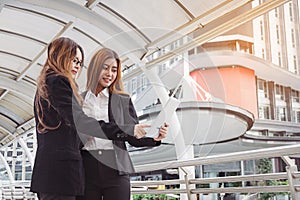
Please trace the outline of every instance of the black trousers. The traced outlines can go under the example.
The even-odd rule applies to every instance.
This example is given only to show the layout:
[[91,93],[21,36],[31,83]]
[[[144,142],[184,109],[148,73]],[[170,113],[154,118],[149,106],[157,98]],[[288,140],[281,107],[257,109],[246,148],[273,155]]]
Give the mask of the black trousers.
[[77,200],[130,200],[130,180],[129,175],[119,175],[119,172],[117,171],[116,164],[115,155],[113,150],[102,150],[100,151],[82,151],[82,154],[85,171],[85,194],[81,197],[77,197]]
[[38,195],[38,199],[41,200],[76,200],[76,197],[74,196],[67,196],[54,194],[44,193],[39,193]]

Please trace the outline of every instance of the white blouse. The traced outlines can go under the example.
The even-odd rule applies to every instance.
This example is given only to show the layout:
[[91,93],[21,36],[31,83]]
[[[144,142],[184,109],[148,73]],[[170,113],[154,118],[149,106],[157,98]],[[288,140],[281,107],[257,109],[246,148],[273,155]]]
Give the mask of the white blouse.
[[[85,97],[83,104],[83,110],[84,112],[87,116],[95,118],[97,120],[104,120],[105,122],[109,122],[108,111],[109,96],[109,92],[107,88],[104,88],[96,97],[95,94],[90,91],[88,91]],[[101,139],[102,138],[97,138],[90,136],[88,140],[84,146],[83,149],[88,150],[95,150],[104,149],[108,150],[109,149],[113,149],[113,144],[111,140]]]

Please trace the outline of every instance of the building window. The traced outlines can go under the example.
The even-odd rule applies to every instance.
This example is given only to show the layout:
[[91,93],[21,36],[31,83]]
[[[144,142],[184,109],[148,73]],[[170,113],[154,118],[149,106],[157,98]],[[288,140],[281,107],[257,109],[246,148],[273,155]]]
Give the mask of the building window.
[[132,95],[135,94],[136,94],[137,90],[137,79],[135,78],[131,80],[131,91]]
[[262,58],[265,59],[265,51],[263,47],[262,50]]
[[171,66],[174,62],[175,60],[175,58],[171,58],[173,59],[170,59],[169,65]]
[[264,0],[259,0],[259,4],[260,4],[264,3]]
[[8,157],[12,157],[12,151],[8,151],[7,154]]
[[300,110],[293,110],[292,114],[293,112],[292,117],[292,122],[300,123]]
[[277,26],[276,24],[276,32],[277,44],[280,44],[280,35],[279,30],[280,32],[279,28],[278,24]]
[[27,142],[27,147],[29,148],[33,148],[33,142]]
[[166,72],[167,67],[167,63],[162,63],[164,64],[159,65],[158,75],[161,75],[165,70]]
[[287,165],[286,164],[282,159],[278,158],[274,158],[275,167],[277,172],[286,172],[286,167]]
[[284,107],[276,107],[276,119],[282,121],[286,121],[286,108]]
[[261,22],[260,20],[260,29],[261,39],[263,42],[264,38],[264,26],[262,25],[264,25],[262,20]]
[[188,55],[192,55],[195,54],[195,48],[192,49],[188,51]]
[[278,52],[278,64],[281,68],[282,67],[281,54],[282,53]]
[[145,90],[147,87],[148,80],[146,76],[143,74],[141,77],[141,91]]
[[277,100],[285,100],[284,95],[284,87],[280,85],[276,85],[275,88],[275,93],[276,95],[275,96]]
[[291,29],[291,37],[292,43],[292,47],[295,48],[295,34],[294,29]]
[[299,103],[300,102],[299,99],[300,99],[299,95],[299,91],[293,90],[292,90],[291,94],[292,98],[292,102],[298,102]]
[[183,40],[181,39],[178,40],[174,42],[170,45],[170,49],[171,51],[177,48],[183,44]]
[[278,16],[278,8],[276,8],[274,9],[275,15],[276,19]]
[[289,9],[290,21],[293,21],[293,7],[292,3],[289,3]]
[[262,136],[269,136],[269,132],[268,129],[263,129],[265,130],[261,130],[260,133]]
[[263,80],[259,79],[257,81],[258,89],[258,93],[259,97],[268,98],[268,95],[267,82]]
[[262,105],[264,106],[259,106],[259,118],[262,119],[270,119],[270,106],[266,105]]
[[293,57],[293,63],[294,67],[293,65],[294,69],[294,73],[297,74],[298,74],[297,61],[295,54]]

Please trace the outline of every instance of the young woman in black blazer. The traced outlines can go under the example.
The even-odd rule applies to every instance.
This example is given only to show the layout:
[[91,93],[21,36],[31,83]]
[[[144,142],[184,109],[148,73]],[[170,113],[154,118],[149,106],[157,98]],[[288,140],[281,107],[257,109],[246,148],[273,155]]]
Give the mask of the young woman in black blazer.
[[[82,94],[84,98],[83,109],[88,116],[114,123],[120,125],[129,124],[133,125],[138,124],[138,119],[130,97],[124,92],[121,77],[121,64],[118,56],[112,49],[104,48],[94,54],[89,64],[87,72],[87,80],[86,91]],[[87,139],[84,147],[82,153],[86,179],[84,196],[77,199],[80,200],[130,200],[130,179],[129,174],[134,172],[134,168],[126,147],[125,141],[115,140],[110,141],[91,137]],[[130,136],[127,137],[127,142],[131,145],[138,147],[147,146],[153,147],[161,144],[161,140],[166,137],[168,124],[166,123],[158,130],[159,136],[156,138],[150,138],[144,137],[140,139]]]
[[39,200],[75,200],[77,195],[82,195],[84,190],[84,173],[81,154],[82,143],[79,137],[78,133],[91,135],[97,137],[119,141],[127,140],[127,137],[133,137],[132,134],[138,138],[143,137],[145,133],[142,126],[125,125],[123,126],[96,120],[85,115],[82,109],[82,98],[78,91],[74,78],[81,69],[84,59],[83,51],[80,46],[70,39],[61,37],[55,40],[48,45],[48,56],[40,75],[37,80],[37,90],[34,101],[34,112],[36,124],[37,142],[38,145],[36,153],[35,162],[32,174],[31,191],[38,193]]

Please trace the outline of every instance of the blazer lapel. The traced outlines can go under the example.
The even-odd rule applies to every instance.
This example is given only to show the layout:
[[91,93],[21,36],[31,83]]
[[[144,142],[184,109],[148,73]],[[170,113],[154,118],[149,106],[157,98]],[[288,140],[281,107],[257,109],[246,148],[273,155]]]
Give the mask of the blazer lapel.
[[118,124],[124,124],[124,116],[121,99],[118,94],[110,94],[109,97],[109,120],[110,122],[114,122]]

